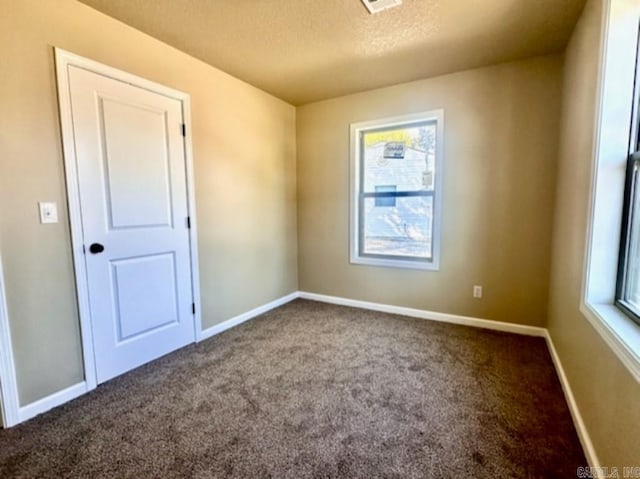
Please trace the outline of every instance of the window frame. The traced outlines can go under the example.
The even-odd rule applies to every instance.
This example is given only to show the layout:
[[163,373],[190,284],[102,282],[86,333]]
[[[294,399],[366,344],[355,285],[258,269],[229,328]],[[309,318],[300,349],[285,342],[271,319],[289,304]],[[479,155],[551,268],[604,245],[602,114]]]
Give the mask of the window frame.
[[[626,300],[630,250],[634,216],[638,215],[633,206],[634,199],[640,186],[640,132],[639,128],[640,114],[640,88],[638,76],[640,72],[639,68],[640,54],[640,25],[639,23],[636,44],[636,53],[633,90],[631,124],[629,135],[629,150],[626,165],[625,175],[624,198],[622,209],[622,218],[615,298],[614,304],[625,314],[640,325],[640,309],[634,308],[632,304]],[[640,221],[634,226],[640,229]]]
[[636,381],[640,383],[640,326],[615,305],[617,276],[621,239],[622,209],[624,199],[625,177],[633,115],[634,95],[633,86],[635,73],[640,5],[604,0],[601,15],[596,94],[596,106],[594,114],[592,152],[589,159],[591,169],[582,281],[579,309],[589,323]]
[[[350,124],[350,263],[354,264],[386,267],[415,269],[436,271],[440,269],[440,248],[443,180],[444,124],[444,109],[429,111],[354,123]],[[406,192],[398,191],[394,193],[366,193],[362,192],[363,153],[361,149],[361,137],[363,133],[397,127],[414,125],[422,123],[435,123],[436,133],[435,158],[434,162],[435,172],[434,190],[424,195],[407,195]],[[365,197],[385,197],[387,196],[397,198],[408,196],[432,196],[433,200],[432,233],[432,253],[430,261],[408,256],[398,257],[366,254],[362,253],[362,218],[361,209]]]

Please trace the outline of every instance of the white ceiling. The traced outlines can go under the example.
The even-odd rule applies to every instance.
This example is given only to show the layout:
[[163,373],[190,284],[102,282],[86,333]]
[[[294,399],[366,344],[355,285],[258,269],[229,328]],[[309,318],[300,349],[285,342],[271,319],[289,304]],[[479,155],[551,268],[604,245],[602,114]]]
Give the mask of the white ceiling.
[[402,6],[371,16],[359,0],[79,0],[84,3],[295,105],[456,71],[555,52],[562,51],[586,0],[404,0]]

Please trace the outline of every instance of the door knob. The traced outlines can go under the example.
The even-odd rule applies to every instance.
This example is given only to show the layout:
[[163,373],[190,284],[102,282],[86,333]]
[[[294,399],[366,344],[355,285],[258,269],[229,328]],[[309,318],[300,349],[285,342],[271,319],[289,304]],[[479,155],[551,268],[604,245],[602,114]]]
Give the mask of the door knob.
[[89,250],[92,254],[96,254],[100,253],[104,251],[104,247],[102,244],[98,243],[94,243],[90,245]]

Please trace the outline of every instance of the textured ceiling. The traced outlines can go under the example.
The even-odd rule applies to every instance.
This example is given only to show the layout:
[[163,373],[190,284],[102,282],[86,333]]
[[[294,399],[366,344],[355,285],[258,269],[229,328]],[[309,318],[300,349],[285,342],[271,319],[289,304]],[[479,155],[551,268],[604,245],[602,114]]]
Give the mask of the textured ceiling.
[[465,69],[559,51],[563,49],[584,4],[585,0],[404,0],[402,6],[371,16],[359,0],[79,0],[84,3],[295,105]]

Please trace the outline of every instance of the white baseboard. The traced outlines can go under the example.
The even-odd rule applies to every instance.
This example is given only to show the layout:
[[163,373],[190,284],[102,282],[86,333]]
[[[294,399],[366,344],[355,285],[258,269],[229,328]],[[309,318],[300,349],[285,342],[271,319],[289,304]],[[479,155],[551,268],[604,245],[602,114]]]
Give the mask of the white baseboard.
[[508,332],[531,336],[546,337],[546,329],[541,327],[537,327],[470,317],[430,311],[390,305],[350,299],[305,292],[299,292],[299,298],[328,303],[365,309],[442,322]]
[[442,322],[502,331],[531,336],[544,337],[563,390],[572,418],[575,427],[589,466],[600,471],[600,464],[596,452],[581,415],[569,384],[561,362],[548,331],[546,328],[514,324],[483,319],[415,309],[356,300],[305,292],[299,292],[299,297],[304,299],[389,313]]
[[585,425],[569,383],[560,359],[548,330],[546,330],[545,339],[554,365],[564,393],[572,418],[586,457],[590,467],[599,470],[601,469],[598,457]]
[[[5,420],[5,427],[11,427],[34,417],[72,400],[88,392],[88,384],[83,381],[25,406],[17,408],[17,412],[16,417],[9,421]],[[206,339],[232,327],[240,324],[259,315],[298,298],[298,293],[295,292],[221,323],[201,332],[199,340]]]
[[[206,339],[218,334],[275,308],[283,305],[298,298],[401,315],[423,319],[481,328],[508,332],[531,336],[544,337],[561,384],[570,412],[587,460],[591,468],[600,468],[600,463],[572,392],[561,362],[547,328],[522,325],[416,309],[363,301],[305,292],[294,292],[202,331],[199,336],[198,341]],[[23,422],[51,409],[74,399],[88,392],[87,382],[82,382],[23,407],[19,407],[17,422]]]
[[262,314],[285,304],[298,298],[300,293],[294,292],[290,294],[277,299],[269,303],[260,306],[223,322],[215,325],[202,331],[199,336],[198,341],[201,341],[209,338]]
[[87,383],[83,381],[32,403],[19,408],[18,417],[19,415],[19,422],[24,422],[40,414],[48,411],[54,408],[72,400],[84,394],[88,391],[87,387]]

